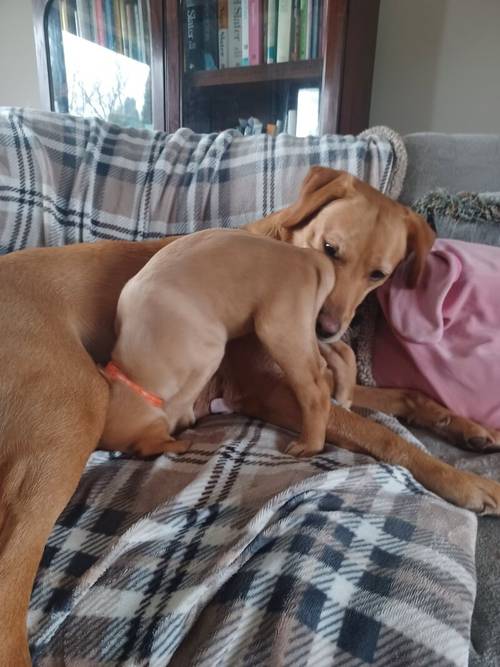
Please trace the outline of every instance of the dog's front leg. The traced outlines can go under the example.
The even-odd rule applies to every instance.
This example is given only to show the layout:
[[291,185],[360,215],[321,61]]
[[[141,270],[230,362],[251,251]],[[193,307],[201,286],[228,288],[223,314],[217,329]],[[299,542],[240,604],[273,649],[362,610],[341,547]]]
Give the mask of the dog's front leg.
[[[380,461],[407,468],[421,484],[441,497],[457,505],[482,514],[493,514],[500,515],[500,483],[476,475],[458,470],[440,460],[433,457],[408,442],[384,426],[333,404],[330,408],[327,431],[327,441],[351,451],[369,455]],[[240,411],[268,422],[299,432],[301,427],[300,409],[295,397],[283,378],[270,373],[263,377],[258,391],[246,395],[239,406]]]
[[469,419],[457,415],[444,406],[429,398],[419,391],[407,389],[366,387],[357,385],[354,390],[353,400],[354,406],[378,410],[399,417],[407,422],[427,429],[441,436],[453,444],[466,449],[476,451],[500,451],[500,431],[483,426]]

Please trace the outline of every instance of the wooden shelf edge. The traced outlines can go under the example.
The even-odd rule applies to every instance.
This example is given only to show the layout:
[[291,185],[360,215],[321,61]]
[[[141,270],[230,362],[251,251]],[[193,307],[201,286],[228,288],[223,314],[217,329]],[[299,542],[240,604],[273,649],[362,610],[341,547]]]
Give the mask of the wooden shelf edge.
[[296,80],[320,78],[322,74],[323,62],[322,58],[304,61],[297,61],[251,66],[192,72],[184,75],[191,86],[200,88],[225,85],[244,84],[283,80]]

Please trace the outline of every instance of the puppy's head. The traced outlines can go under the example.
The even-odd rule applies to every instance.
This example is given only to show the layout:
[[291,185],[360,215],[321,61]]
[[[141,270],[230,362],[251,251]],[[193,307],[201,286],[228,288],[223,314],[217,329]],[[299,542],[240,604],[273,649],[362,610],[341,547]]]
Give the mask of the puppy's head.
[[336,282],[334,292],[325,304],[318,318],[318,336],[325,340],[339,340],[349,325],[357,307],[369,292],[383,284],[402,260],[410,255],[407,282],[409,289],[416,286],[422,274],[427,255],[436,236],[424,219],[406,207],[392,200],[346,172],[320,167],[313,167],[304,180],[297,201],[290,206],[277,212],[273,217],[274,236],[299,246],[313,248],[327,255],[335,266]]

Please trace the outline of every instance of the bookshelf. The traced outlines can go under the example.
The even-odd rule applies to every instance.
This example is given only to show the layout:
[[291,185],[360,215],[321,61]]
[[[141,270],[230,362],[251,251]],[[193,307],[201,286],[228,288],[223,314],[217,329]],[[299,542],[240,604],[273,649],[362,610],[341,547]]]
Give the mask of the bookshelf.
[[191,86],[199,88],[228,85],[240,85],[251,83],[286,80],[311,80],[320,78],[323,64],[321,59],[314,59],[305,61],[265,64],[242,68],[238,67],[218,70],[197,71],[187,75]]
[[183,125],[204,133],[238,127],[246,133],[287,131],[292,134],[326,132],[355,133],[367,127],[379,5],[377,0],[32,0],[37,57],[44,107],[52,110],[95,115],[124,124],[173,131]]

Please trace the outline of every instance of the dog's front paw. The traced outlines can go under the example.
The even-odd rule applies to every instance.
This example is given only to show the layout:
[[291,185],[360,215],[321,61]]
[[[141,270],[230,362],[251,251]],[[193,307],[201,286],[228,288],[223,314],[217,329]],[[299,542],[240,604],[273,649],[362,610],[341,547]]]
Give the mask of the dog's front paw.
[[462,501],[458,504],[481,515],[493,515],[500,516],[500,484],[492,480],[470,473],[466,473],[466,477],[459,493]]
[[489,452],[500,451],[500,431],[483,426],[474,422],[470,422],[465,426],[463,435],[466,447],[473,451]]

